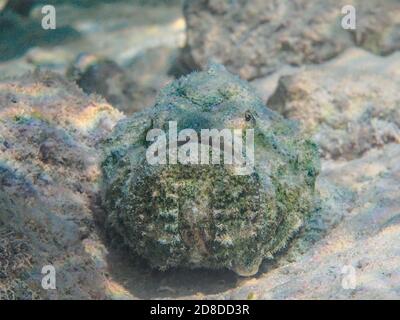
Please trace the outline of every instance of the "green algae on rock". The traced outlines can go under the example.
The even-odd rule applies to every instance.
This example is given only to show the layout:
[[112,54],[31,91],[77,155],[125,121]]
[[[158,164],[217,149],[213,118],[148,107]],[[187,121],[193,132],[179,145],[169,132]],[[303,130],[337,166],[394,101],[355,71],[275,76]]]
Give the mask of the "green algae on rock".
[[[103,173],[103,203],[107,213],[106,227],[110,232],[119,235],[134,254],[146,259],[151,267],[163,270],[174,267],[230,269],[243,276],[256,274],[263,258],[272,258],[274,254],[286,246],[289,240],[302,226],[313,210],[315,181],[319,171],[319,158],[317,146],[301,134],[294,122],[286,120],[267,108],[247,83],[232,75],[219,65],[213,65],[205,72],[194,73],[176,80],[161,91],[154,106],[119,122],[110,136],[104,143],[105,157],[102,165]],[[180,164],[150,165],[146,160],[146,151],[149,145],[145,135],[152,129],[158,128],[168,132],[169,121],[176,121],[179,130],[190,128],[199,133],[203,129],[254,129],[254,171],[248,175],[235,175],[230,166],[221,164],[205,165],[188,165]]]

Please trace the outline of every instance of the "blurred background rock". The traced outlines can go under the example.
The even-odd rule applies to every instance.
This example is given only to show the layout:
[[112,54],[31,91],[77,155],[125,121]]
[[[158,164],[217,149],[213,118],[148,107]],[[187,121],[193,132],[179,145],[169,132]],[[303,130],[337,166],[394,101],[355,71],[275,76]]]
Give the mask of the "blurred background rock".
[[[37,68],[54,71],[67,76],[78,83],[85,92],[99,94],[128,114],[153,104],[156,94],[160,88],[175,77],[187,72],[186,68],[179,65],[179,49],[183,46],[185,37],[185,25],[179,0],[145,1],[138,0],[118,1],[31,1],[15,1],[2,1],[0,17],[0,78],[9,78]],[[43,30],[41,26],[42,14],[40,10],[43,4],[55,4],[57,26],[56,30]]]

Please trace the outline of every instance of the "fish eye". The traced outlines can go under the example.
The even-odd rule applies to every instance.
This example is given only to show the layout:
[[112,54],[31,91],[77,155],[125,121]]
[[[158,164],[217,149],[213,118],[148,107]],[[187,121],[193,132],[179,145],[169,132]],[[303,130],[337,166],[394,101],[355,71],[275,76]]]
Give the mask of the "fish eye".
[[245,115],[245,119],[247,122],[252,121],[254,121],[255,120],[253,115],[248,111],[246,111]]

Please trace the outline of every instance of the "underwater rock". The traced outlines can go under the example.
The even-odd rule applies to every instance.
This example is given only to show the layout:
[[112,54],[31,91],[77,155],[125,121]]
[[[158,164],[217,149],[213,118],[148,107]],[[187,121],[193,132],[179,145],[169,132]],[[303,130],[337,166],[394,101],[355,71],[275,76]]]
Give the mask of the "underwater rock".
[[379,147],[392,142],[400,143],[400,53],[395,53],[387,57],[375,56],[363,50],[354,48],[347,51],[339,57],[318,67],[310,66],[291,75],[281,77],[275,92],[267,101],[267,105],[284,116],[301,122],[305,131],[312,134],[319,145],[324,157],[352,159],[359,157],[368,150],[375,147]]
[[67,72],[68,77],[75,80],[78,85],[85,92],[89,94],[95,93],[101,95],[111,104],[128,115],[154,105],[158,91],[162,88],[176,76],[182,75],[185,71],[178,63],[178,50],[165,47],[155,47],[138,54],[126,65],[121,67],[113,61],[89,54],[82,54],[78,56]]
[[124,93],[131,102],[131,106],[125,109],[129,114],[154,105],[156,101],[157,93],[164,87],[178,77],[189,72],[185,67],[180,64],[179,57],[179,48],[171,48],[164,46],[147,49],[137,54],[127,65],[125,69],[126,71]]
[[[319,158],[317,145],[300,134],[294,123],[269,110],[248,84],[227,72],[221,65],[210,66],[207,72],[194,73],[176,80],[161,91],[154,107],[140,112],[125,120],[120,121],[104,144],[105,156],[103,163],[103,204],[108,216],[106,225],[111,235],[122,238],[133,254],[138,255],[148,261],[151,267],[163,270],[174,267],[228,269],[245,276],[256,274],[263,258],[272,258],[274,254],[286,246],[288,242],[303,225],[313,210],[315,181],[319,171]],[[209,165],[173,163],[151,165],[146,159],[149,143],[145,138],[151,129],[161,129],[171,134],[168,130],[171,121],[176,121],[178,130],[191,129],[198,134],[204,129],[254,130],[254,171],[247,175],[236,175],[234,165],[216,164]],[[210,140],[201,143],[209,147]],[[179,149],[186,146],[182,140]]]
[[69,79],[74,80],[83,91],[88,94],[97,94],[101,96],[114,106],[120,106],[126,102],[123,100],[124,94],[123,96],[121,85],[121,78],[124,74],[124,70],[116,63],[110,59],[102,58],[96,55],[83,53],[79,55],[68,69],[66,74]]
[[[95,147],[111,130],[116,122],[124,116],[101,99],[90,98],[72,83],[54,73],[38,73],[28,74],[13,80],[0,82],[0,250],[21,250],[21,255],[4,254],[0,260],[0,273],[4,273],[6,277],[0,277],[0,295],[13,299],[35,298],[56,299],[80,298],[85,299],[104,297],[103,278],[82,243],[85,237],[96,238],[94,231],[93,200],[97,195],[100,172],[99,167],[99,157]],[[40,274],[42,267],[50,264],[55,265],[57,273],[57,290],[42,290]]]
[[[230,71],[238,74],[243,78],[250,80],[270,74],[283,65],[295,66],[314,63],[320,63],[336,56],[347,48],[354,46],[362,47],[376,54],[386,55],[400,48],[400,6],[397,0],[374,1],[348,0],[309,1],[303,0],[282,1],[270,0],[213,0],[185,0],[184,5],[184,12],[187,25],[187,43],[182,57],[194,69],[204,68],[209,60],[224,64]],[[341,8],[346,5],[353,5],[356,9],[356,18],[357,24],[355,30],[346,30],[341,27],[341,20],[345,15],[341,13]]]

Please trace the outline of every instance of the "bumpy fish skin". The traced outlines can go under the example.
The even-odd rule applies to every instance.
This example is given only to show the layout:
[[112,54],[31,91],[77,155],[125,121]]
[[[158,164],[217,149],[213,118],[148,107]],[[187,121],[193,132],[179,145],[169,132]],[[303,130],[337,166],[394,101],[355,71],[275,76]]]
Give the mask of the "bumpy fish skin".
[[[320,169],[318,147],[300,133],[295,123],[287,120],[267,108],[247,83],[227,72],[223,66],[211,65],[207,71],[190,74],[175,81],[162,90],[154,107],[141,112],[121,121],[104,144],[105,157],[102,165],[103,175],[103,205],[107,212],[106,228],[120,236],[135,255],[139,255],[149,262],[149,266],[162,270],[174,267],[229,269],[245,276],[256,274],[263,258],[272,258],[275,253],[285,247],[290,239],[306,221],[313,209],[315,181]],[[159,128],[168,133],[169,121],[177,121],[178,131],[189,127],[200,134],[200,129],[254,129],[254,172],[248,175],[236,175],[228,165],[192,165],[175,164],[151,165],[146,161],[146,151],[150,143],[145,140],[149,130]]]

